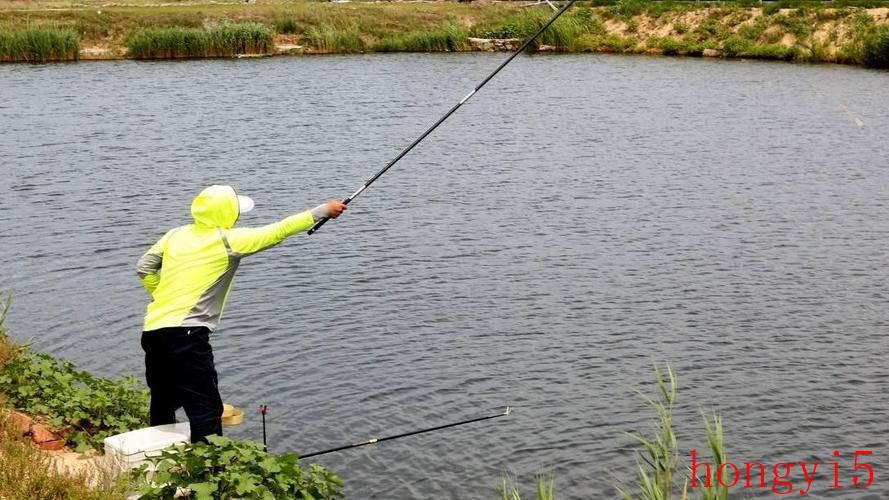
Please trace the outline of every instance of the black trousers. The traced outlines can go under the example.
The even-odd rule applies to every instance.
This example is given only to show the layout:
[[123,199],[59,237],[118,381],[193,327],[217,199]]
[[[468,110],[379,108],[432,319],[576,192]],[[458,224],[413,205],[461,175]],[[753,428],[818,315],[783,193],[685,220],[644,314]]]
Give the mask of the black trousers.
[[221,420],[223,405],[218,388],[218,379],[209,339],[210,331],[204,327],[192,328],[176,327],[143,332],[141,342],[145,355],[147,382],[151,392],[150,405],[150,425],[154,426],[175,423],[175,411],[183,406],[190,423],[192,443],[206,441],[206,435],[222,435]]

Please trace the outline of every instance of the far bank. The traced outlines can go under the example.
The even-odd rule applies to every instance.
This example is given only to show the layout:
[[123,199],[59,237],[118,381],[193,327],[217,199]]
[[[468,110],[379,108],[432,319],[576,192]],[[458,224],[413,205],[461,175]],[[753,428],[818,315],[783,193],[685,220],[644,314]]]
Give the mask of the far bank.
[[[511,51],[554,13],[548,5],[521,3],[328,3],[272,1],[255,3],[130,4],[61,6],[47,2],[0,3],[0,62],[41,62],[86,59],[152,59],[383,52]],[[534,45],[532,50],[754,58],[807,62],[822,62],[889,67],[889,7],[872,8],[824,6],[785,8],[775,5],[752,7],[739,4],[710,4],[630,1],[595,7],[579,3],[548,29]]]

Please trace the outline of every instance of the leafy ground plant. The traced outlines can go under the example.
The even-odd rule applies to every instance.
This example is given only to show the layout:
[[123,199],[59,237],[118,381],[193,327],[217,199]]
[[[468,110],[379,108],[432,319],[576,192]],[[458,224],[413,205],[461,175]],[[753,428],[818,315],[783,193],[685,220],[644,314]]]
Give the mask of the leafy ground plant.
[[67,435],[67,443],[81,452],[91,448],[102,449],[104,437],[148,426],[148,390],[133,377],[112,380],[94,376],[86,372],[77,370],[70,362],[60,361],[46,354],[36,353],[26,346],[16,345],[9,340],[3,326],[9,303],[8,298],[0,307],[0,391],[9,406],[40,418],[46,418],[51,426]]
[[249,441],[235,441],[221,436],[209,436],[210,443],[185,444],[166,450],[152,462],[156,470],[152,478],[147,464],[133,472],[133,479],[139,483],[140,500],[158,500],[172,498],[179,492],[179,497],[200,500],[239,498],[274,499],[282,498],[301,499],[329,499],[342,497],[342,481],[337,475],[318,465],[312,464],[307,472],[300,467],[298,454],[287,454],[276,456],[266,453],[259,444]]
[[86,372],[77,370],[70,362],[57,360],[46,354],[36,353],[26,349],[21,355],[7,364],[0,373],[0,392],[5,394],[10,405],[29,414],[47,418],[50,426],[67,434],[67,443],[81,452],[90,448],[101,449],[103,439],[109,436],[148,426],[148,393],[134,377],[112,380],[93,376]]

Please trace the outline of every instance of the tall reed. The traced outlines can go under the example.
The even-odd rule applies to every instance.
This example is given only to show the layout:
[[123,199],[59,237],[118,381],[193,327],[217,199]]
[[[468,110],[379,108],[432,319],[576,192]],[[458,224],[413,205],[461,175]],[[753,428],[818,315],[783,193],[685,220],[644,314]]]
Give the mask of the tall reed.
[[[624,433],[642,446],[636,453],[637,458],[636,487],[632,489],[622,486],[617,487],[618,493],[626,500],[669,500],[673,498],[689,499],[688,484],[691,478],[691,468],[680,463],[678,452],[678,442],[673,429],[673,410],[675,406],[678,386],[675,371],[667,364],[667,378],[663,376],[659,368],[655,363],[654,370],[658,391],[657,398],[652,398],[637,390],[636,391],[657,415],[653,422],[654,433],[651,437],[639,432]],[[696,478],[697,482],[713,484],[713,488],[702,488],[700,492],[700,500],[728,500],[728,488],[718,481],[719,467],[727,461],[723,437],[723,426],[721,417],[716,414],[709,416],[702,414],[709,447],[715,463],[711,471],[711,477],[706,481]]]
[[0,27],[0,62],[35,62],[72,61],[78,59],[80,44],[79,36],[72,29],[59,27],[33,25],[23,29],[17,28]]
[[427,52],[460,51],[468,49],[468,42],[469,30],[460,26],[450,24],[438,29],[417,31],[401,35],[385,37],[373,46],[374,50],[380,52]]
[[312,26],[307,29],[303,38],[306,44],[319,51],[333,53],[354,53],[363,52],[366,47],[365,43],[356,30],[351,28],[339,28],[329,25],[323,24],[318,26]]
[[657,418],[653,421],[654,435],[650,437],[638,432],[624,433],[642,446],[641,451],[637,451],[637,476],[639,491],[637,495],[631,494],[628,490],[619,487],[618,491],[625,499],[660,500],[669,499],[673,488],[673,476],[678,460],[678,443],[673,430],[672,415],[677,393],[677,384],[675,371],[667,364],[668,383],[664,378],[658,366],[654,364],[654,371],[658,389],[658,398],[654,399],[637,390],[636,391],[655,413]]
[[205,29],[199,29],[176,27],[143,29],[131,36],[128,43],[129,56],[138,59],[192,58],[201,57],[228,57],[238,54],[268,54],[274,49],[274,33],[269,27],[256,23],[233,23]]
[[[555,500],[555,495],[554,480],[551,474],[545,473],[538,473],[536,476],[535,490],[536,500]],[[522,500],[521,492],[517,483],[517,480],[508,476],[504,476],[501,481],[501,485],[497,491],[500,500]]]

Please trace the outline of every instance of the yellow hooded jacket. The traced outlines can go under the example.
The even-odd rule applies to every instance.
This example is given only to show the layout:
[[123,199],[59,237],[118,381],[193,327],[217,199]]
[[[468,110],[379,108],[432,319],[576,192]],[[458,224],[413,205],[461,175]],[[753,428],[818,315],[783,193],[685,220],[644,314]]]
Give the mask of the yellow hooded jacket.
[[195,222],[169,231],[140,258],[137,265],[137,273],[154,300],[148,305],[144,323],[144,331],[170,327],[206,327],[213,331],[218,326],[233,279],[241,258],[274,246],[290,236],[310,228],[317,218],[323,217],[323,206],[294,215],[272,224],[256,228],[233,228],[240,214],[236,191],[230,186],[213,185],[203,190],[192,202],[191,213]]

